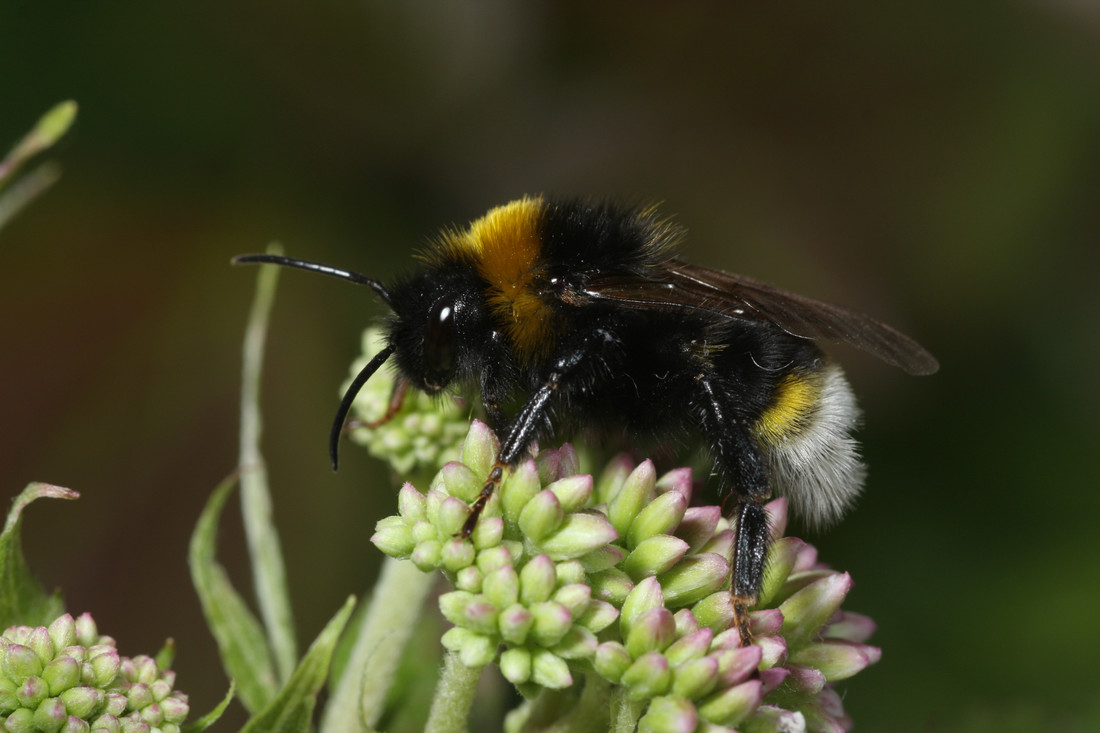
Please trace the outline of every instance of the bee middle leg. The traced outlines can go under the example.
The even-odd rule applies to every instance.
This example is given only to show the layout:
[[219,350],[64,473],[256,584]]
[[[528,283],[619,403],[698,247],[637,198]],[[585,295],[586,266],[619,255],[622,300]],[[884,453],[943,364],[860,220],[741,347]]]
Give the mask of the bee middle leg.
[[703,374],[696,378],[702,394],[704,433],[710,437],[710,449],[721,479],[727,484],[721,487],[732,491],[724,504],[733,504],[726,512],[727,516],[736,515],[734,554],[731,572],[731,591],[734,615],[733,626],[737,627],[742,646],[750,644],[749,610],[757,601],[762,584],[770,536],[770,531],[764,505],[770,497],[770,485],[759,448],[751,435],[749,420],[724,396],[724,392],[715,385],[712,376]]

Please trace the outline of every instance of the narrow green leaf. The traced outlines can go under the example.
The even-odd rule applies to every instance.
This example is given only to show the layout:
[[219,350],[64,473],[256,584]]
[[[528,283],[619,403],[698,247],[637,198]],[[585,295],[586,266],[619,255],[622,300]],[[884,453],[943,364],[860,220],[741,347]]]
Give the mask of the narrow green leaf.
[[65,610],[59,591],[48,595],[33,577],[24,560],[20,538],[23,508],[40,498],[78,499],[80,494],[72,490],[37,482],[28,485],[15,500],[0,536],[0,629],[16,624],[31,625],[48,625]]
[[27,161],[40,152],[52,146],[69,128],[75,119],[77,111],[77,103],[70,100],[58,104],[45,113],[28,133],[15,146],[0,163],[0,183],[11,176]]
[[235,692],[235,682],[231,680],[229,688],[226,695],[218,705],[208,713],[200,718],[185,725],[181,728],[181,733],[200,733],[208,728],[219,719],[232,700]]
[[340,635],[355,606],[355,598],[350,596],[343,606],[321,632],[308,650],[287,684],[273,701],[261,712],[253,716],[240,733],[308,733],[311,729],[312,717],[318,694],[324,686],[329,672],[333,652]]
[[[285,569],[279,539],[275,529],[272,502],[268,484],[266,465],[260,449],[262,422],[259,403],[263,355],[269,316],[273,304],[280,267],[264,266],[259,269],[256,290],[246,330],[243,347],[240,441],[241,492],[242,514],[253,571],[253,585],[280,684],[288,679],[297,662],[298,652]],[[266,252],[281,255],[281,248],[273,243]]]
[[215,559],[217,526],[224,504],[235,485],[235,476],[230,476],[216,488],[201,515],[192,536],[189,551],[189,563],[193,581],[208,624],[219,647],[221,658],[228,675],[237,682],[242,703],[251,712],[263,709],[273,700],[278,689],[274,667],[261,625],[232,586],[224,569]]

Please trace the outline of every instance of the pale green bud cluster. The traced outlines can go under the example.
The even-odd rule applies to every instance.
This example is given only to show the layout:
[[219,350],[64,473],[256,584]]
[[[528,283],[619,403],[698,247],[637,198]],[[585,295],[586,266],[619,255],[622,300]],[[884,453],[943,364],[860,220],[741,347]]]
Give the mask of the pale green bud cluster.
[[[818,565],[813,547],[789,537],[774,542],[759,604],[752,614],[753,644],[744,648],[731,624],[733,609],[728,587],[735,533],[717,506],[691,507],[691,469],[677,469],[659,478],[649,460],[637,465],[618,457],[595,479],[579,472],[577,456],[570,446],[543,452],[507,473],[469,540],[459,534],[498,452],[496,438],[484,424],[474,421],[457,461],[442,467],[425,495],[406,483],[399,495],[399,515],[380,520],[372,541],[390,556],[410,559],[423,570],[442,569],[455,588],[440,598],[441,613],[454,624],[442,640],[469,667],[497,662],[505,676],[525,693],[570,687],[578,675],[594,673],[624,690],[628,700],[648,704],[639,728],[654,731],[708,731],[843,730],[846,718],[832,683],[850,676],[878,659],[879,649],[862,644],[874,629],[870,619],[838,610],[851,584],[850,577]],[[776,537],[781,537],[786,521],[786,503],[780,499],[767,506]]]
[[[392,372],[383,367],[363,386],[353,402],[352,415],[359,425],[350,429],[349,438],[367,449],[370,454],[390,464],[398,474],[405,476],[423,467],[436,467],[457,459],[460,446],[469,428],[469,412],[449,397],[434,398],[416,390],[408,390],[396,415],[384,423],[368,430],[364,425],[383,418],[389,408],[396,381]],[[372,327],[365,330],[362,337],[363,353],[351,366],[351,374],[344,389],[373,356],[387,346],[381,329]]]
[[159,669],[155,660],[144,655],[131,659],[119,655],[112,638],[100,635],[90,615],[85,613],[76,619],[65,613],[46,627],[12,626],[0,636],[0,727],[12,733],[178,733],[189,711],[187,696],[174,690],[174,672]]

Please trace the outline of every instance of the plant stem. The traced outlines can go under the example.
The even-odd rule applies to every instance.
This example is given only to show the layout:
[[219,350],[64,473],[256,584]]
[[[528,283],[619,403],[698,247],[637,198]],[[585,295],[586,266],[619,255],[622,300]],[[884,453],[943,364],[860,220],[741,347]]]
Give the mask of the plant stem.
[[611,710],[611,725],[609,729],[610,733],[633,733],[636,729],[638,720],[645,705],[645,701],[640,702],[631,700],[628,696],[626,687],[616,687],[612,693],[610,706]]
[[326,707],[320,733],[354,733],[368,730],[377,723],[383,712],[386,695],[393,681],[406,644],[420,617],[425,598],[434,580],[434,575],[422,572],[412,562],[387,558],[383,564],[382,573],[373,591],[369,608],[361,617],[359,628],[349,632],[357,635],[343,674],[336,683]]
[[464,733],[467,729],[468,716],[483,668],[471,668],[464,665],[455,653],[446,653],[444,661],[443,669],[438,683],[429,718],[425,727],[425,733]]

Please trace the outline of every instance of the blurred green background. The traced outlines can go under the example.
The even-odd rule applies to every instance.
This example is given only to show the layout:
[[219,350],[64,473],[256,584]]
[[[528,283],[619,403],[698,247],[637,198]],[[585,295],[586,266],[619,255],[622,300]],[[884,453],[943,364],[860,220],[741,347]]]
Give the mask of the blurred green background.
[[[256,271],[229,267],[229,258],[279,239],[289,253],[387,278],[410,264],[409,254],[441,226],[459,224],[524,193],[580,194],[659,202],[690,230],[687,257],[870,312],[914,336],[941,359],[941,373],[916,380],[849,349],[842,353],[867,415],[862,434],[871,471],[867,495],[847,521],[814,539],[826,561],[853,574],[857,584],[847,604],[876,618],[883,661],[845,686],[845,706],[863,731],[1100,731],[1096,654],[1100,646],[1097,328],[1100,311],[1100,10],[1087,2],[803,4],[751,9],[709,4],[270,2],[7,2],[0,6],[0,148],[14,143],[49,106],[69,97],[81,104],[76,129],[51,156],[64,165],[62,181],[0,233],[0,491],[12,497],[31,479],[79,489],[80,502],[35,504],[26,519],[30,564],[47,586],[62,586],[72,611],[90,610],[127,655],[154,651],[169,634],[176,639],[178,682],[199,712],[211,708],[226,686],[184,564],[189,533],[208,492],[235,465],[240,339]],[[395,488],[383,468],[349,445],[335,476],[325,457],[326,432],[363,325],[382,312],[369,291],[289,271],[280,281],[265,378],[266,448],[302,643],[310,641],[346,595],[370,588],[380,559],[368,541],[376,519],[395,511]],[[222,534],[222,556],[245,588],[238,517],[229,515]]]

